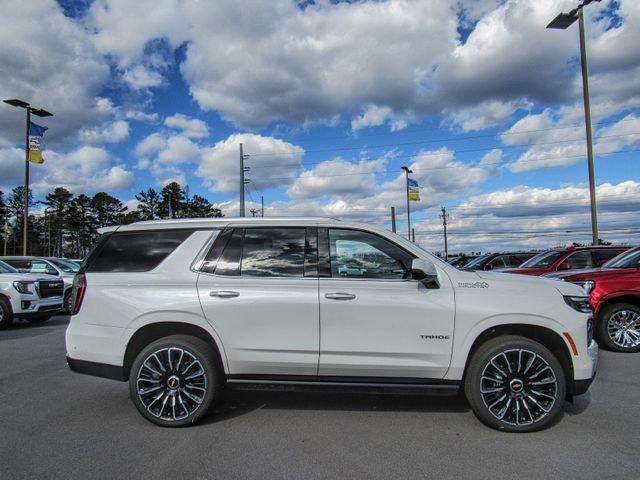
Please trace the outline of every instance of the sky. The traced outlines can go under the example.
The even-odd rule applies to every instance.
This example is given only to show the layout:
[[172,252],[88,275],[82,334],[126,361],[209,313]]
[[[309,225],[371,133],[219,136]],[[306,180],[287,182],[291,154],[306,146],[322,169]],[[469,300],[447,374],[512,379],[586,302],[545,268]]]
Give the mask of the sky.
[[[45,127],[43,165],[32,165],[30,185],[37,200],[60,185],[76,194],[106,191],[135,209],[137,193],[175,181],[220,207],[227,217],[239,215],[239,144],[247,157],[246,215],[264,200],[264,216],[311,215],[359,221],[391,228],[391,207],[396,207],[398,232],[406,235],[407,223],[404,166],[411,168],[420,188],[421,201],[411,203],[411,220],[417,242],[431,251],[443,251],[442,207],[447,213],[449,252],[498,251],[541,249],[591,240],[591,228],[578,23],[563,31],[544,28],[558,13],[572,10],[579,2],[560,0],[390,0],[386,1],[198,0],[32,0],[26,1],[0,0],[0,99],[21,99],[55,114],[35,121]],[[640,244],[640,2],[601,0],[584,8],[600,237],[613,243]],[[6,194],[24,183],[24,111],[0,102],[0,189]]]

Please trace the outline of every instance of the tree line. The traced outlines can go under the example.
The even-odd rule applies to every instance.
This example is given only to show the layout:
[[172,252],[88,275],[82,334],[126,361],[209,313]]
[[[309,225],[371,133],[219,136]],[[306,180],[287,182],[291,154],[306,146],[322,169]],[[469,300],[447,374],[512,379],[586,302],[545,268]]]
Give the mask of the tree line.
[[[198,195],[190,196],[188,190],[176,182],[171,182],[158,191],[152,188],[138,193],[135,198],[140,202],[135,210],[128,209],[123,202],[105,192],[99,192],[91,197],[84,194],[75,195],[63,187],[57,187],[41,201],[34,201],[31,190],[29,194],[29,210],[44,206],[44,212],[37,215],[30,214],[28,220],[28,251],[29,255],[51,256],[73,258],[83,258],[95,242],[98,236],[97,229],[106,226],[128,224],[136,221],[169,218],[186,218],[223,217],[222,211],[214,206],[205,198]],[[24,186],[15,187],[7,196],[0,190],[0,229],[3,243],[1,252],[10,255],[22,255],[24,223],[23,213],[24,201]]]

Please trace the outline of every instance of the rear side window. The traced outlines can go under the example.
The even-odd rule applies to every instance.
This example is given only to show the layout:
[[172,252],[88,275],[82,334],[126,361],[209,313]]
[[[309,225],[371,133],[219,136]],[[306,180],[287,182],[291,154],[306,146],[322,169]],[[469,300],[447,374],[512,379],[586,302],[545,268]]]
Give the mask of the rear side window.
[[626,250],[622,248],[620,249],[610,249],[594,250],[593,252],[594,262],[596,266],[600,266],[613,258]]
[[156,231],[114,233],[107,238],[99,249],[97,249],[87,261],[85,266],[87,272],[146,272],[155,268],[192,234],[193,230],[160,230]]
[[[246,229],[234,229],[232,233],[226,230],[216,242],[208,255],[202,270],[206,272],[218,275],[252,277],[302,277],[305,272],[305,251],[310,257],[311,247],[306,238],[306,228],[248,228]],[[317,258],[313,263],[307,258],[309,265],[317,270]]]

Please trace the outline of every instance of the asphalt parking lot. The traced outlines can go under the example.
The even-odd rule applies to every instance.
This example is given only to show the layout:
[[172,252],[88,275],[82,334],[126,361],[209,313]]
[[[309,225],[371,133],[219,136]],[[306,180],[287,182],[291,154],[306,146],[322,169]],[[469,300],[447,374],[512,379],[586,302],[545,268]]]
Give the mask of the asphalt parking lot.
[[197,426],[184,429],[164,429],[152,425],[139,415],[129,399],[127,384],[70,373],[65,363],[64,332],[69,317],[58,316],[41,325],[19,323],[0,333],[0,479],[72,479],[179,478],[202,479],[430,478],[485,479],[508,478],[623,479],[640,478],[638,447],[640,436],[640,354],[627,355],[601,351],[599,373],[590,391],[566,406],[562,420],[546,431],[532,434],[505,434],[488,429],[477,420],[461,397],[332,392],[226,391],[220,404]]

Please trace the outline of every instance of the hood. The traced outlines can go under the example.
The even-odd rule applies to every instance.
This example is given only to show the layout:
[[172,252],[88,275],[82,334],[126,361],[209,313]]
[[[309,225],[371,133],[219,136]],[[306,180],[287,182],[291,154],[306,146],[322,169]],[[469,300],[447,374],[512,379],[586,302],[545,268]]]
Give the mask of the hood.
[[612,269],[603,268],[599,269],[583,270],[577,270],[572,273],[568,273],[562,277],[557,277],[557,279],[561,279],[567,282],[586,280],[602,280],[626,275],[639,270],[635,268],[610,268]]
[[584,290],[580,287],[571,283],[564,282],[539,276],[517,275],[508,275],[502,272],[475,272],[478,277],[485,280],[489,280],[502,283],[520,289],[527,289],[533,293],[536,289],[552,287],[562,295],[581,296],[585,295]]
[[602,269],[598,268],[593,268],[589,269],[575,269],[565,270],[557,272],[553,272],[542,275],[548,278],[561,279],[565,279],[572,276],[577,275],[581,275],[590,274],[594,272],[598,272]]
[[11,277],[13,280],[18,281],[63,281],[62,277],[56,276],[52,276],[48,275],[44,276],[38,274],[28,273],[0,273],[0,279],[2,276]]
[[544,268],[508,268],[500,270],[500,272],[507,273],[520,274],[534,276],[538,276],[544,274],[548,272],[548,270]]

